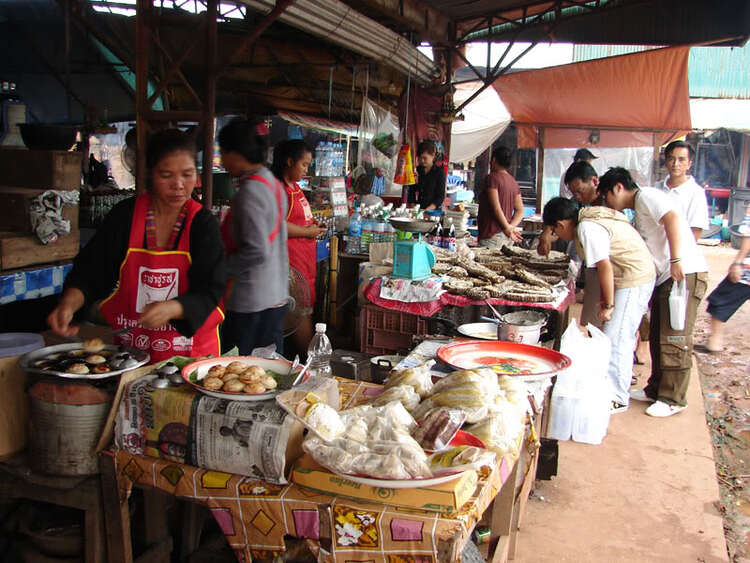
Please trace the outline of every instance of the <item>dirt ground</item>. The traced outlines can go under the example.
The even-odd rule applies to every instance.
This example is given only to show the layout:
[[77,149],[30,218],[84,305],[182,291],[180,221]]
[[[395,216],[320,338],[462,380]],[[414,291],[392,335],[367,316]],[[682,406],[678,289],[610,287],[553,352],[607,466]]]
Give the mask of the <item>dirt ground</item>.
[[[718,354],[695,354],[700,375],[706,410],[706,417],[712,440],[718,481],[720,488],[720,510],[722,514],[729,557],[732,562],[750,562],[750,489],[746,486],[750,479],[750,343],[750,304],[746,303],[727,323],[724,351]],[[705,250],[705,255],[709,262],[710,275],[709,290],[713,289],[723,278],[736,253],[728,245]],[[710,318],[703,306],[696,325],[695,342],[704,342],[708,335]]]

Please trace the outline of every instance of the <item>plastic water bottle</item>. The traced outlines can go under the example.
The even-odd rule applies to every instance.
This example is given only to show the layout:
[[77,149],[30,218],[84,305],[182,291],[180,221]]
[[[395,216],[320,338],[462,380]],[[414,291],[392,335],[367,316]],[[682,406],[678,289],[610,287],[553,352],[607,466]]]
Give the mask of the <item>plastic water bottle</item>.
[[348,229],[348,236],[347,251],[351,254],[358,254],[360,250],[361,241],[360,243],[362,228],[362,221],[358,206],[356,207],[351,218],[350,219]]
[[309,366],[308,371],[311,376],[319,376],[330,377],[332,374],[330,363],[330,359],[332,355],[332,346],[326,334],[326,323],[317,323],[315,326],[315,333],[308,347],[308,356]]
[[446,242],[445,247],[449,250],[455,252],[456,250],[456,233],[455,226],[453,223],[453,219],[449,217],[449,222],[448,235],[446,238]]

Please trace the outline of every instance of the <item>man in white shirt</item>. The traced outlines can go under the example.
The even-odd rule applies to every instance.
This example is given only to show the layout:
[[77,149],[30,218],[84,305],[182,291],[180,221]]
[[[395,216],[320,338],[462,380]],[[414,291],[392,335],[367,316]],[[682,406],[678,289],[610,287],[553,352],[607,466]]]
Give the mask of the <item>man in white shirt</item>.
[[[611,169],[599,179],[599,191],[608,206],[620,211],[627,208],[633,209],[635,213],[634,226],[643,238],[656,266],[657,279],[651,302],[650,333],[649,337],[652,362],[651,376],[645,389],[635,389],[630,392],[631,398],[654,403],[645,411],[649,416],[666,417],[678,413],[687,406],[686,396],[692,364],[693,332],[698,307],[707,290],[707,264],[694,239],[683,214],[676,210],[672,198],[653,188],[639,188],[627,170],[618,167]],[[684,280],[688,297],[685,323],[682,330],[672,328],[670,320],[669,299],[673,284]]]
[[673,141],[666,146],[665,153],[665,165],[670,175],[659,188],[672,196],[680,203],[683,213],[687,220],[696,241],[701,237],[702,231],[708,229],[709,223],[708,208],[705,191],[688,172],[692,166],[695,154],[694,150],[690,144],[684,141]]

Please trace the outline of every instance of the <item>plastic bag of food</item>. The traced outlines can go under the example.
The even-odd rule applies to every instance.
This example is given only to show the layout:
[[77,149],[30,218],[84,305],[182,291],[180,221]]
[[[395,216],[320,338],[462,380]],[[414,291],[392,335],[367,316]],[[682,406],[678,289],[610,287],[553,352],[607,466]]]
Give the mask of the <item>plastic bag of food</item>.
[[480,439],[488,450],[495,452],[499,457],[508,454],[514,457],[519,454],[518,445],[519,437],[524,429],[524,422],[517,410],[509,409],[505,411],[498,412],[466,428],[465,431]]
[[341,412],[342,419],[346,425],[364,420],[365,424],[368,424],[378,417],[384,417],[390,424],[402,426],[410,433],[416,426],[416,422],[412,415],[407,411],[401,402],[397,401],[392,401],[383,406],[361,405]]
[[373,406],[383,406],[393,401],[400,401],[407,411],[411,411],[420,403],[420,397],[414,389],[414,388],[408,385],[399,385],[385,390],[384,392],[374,398],[370,404]]
[[492,369],[483,368],[474,370],[464,370],[453,372],[433,385],[432,392],[433,395],[448,390],[452,390],[458,387],[462,387],[467,389],[470,387],[475,388],[477,393],[487,401],[492,401],[499,391],[497,376]]
[[319,464],[337,474],[362,475],[382,479],[404,480],[416,478],[425,478],[432,475],[426,462],[427,456],[415,441],[414,445],[389,442],[371,441],[365,444],[340,438],[327,443],[312,435],[303,442],[303,449]]
[[418,442],[423,449],[433,451],[439,451],[447,448],[450,442],[455,436],[457,432],[466,420],[466,415],[462,410],[451,408],[441,407],[430,410],[418,423],[418,427],[413,434],[413,438]]
[[431,365],[435,362],[428,362],[422,365],[399,370],[392,370],[384,386],[387,389],[397,386],[404,385],[408,385],[414,388],[421,398],[425,398],[432,392],[433,386],[430,370]]
[[483,467],[490,467],[495,463],[496,457],[495,453],[484,449],[472,446],[458,446],[441,452],[437,452],[428,457],[427,462],[433,475],[439,475],[449,473],[454,473],[467,470],[478,470]]
[[336,408],[339,403],[337,382],[331,378],[311,377],[308,381],[301,385],[277,395],[276,400],[278,404],[306,427],[325,441],[333,440],[343,434],[346,429]]
[[506,375],[502,375],[498,377],[498,384],[501,391],[510,402],[519,404],[527,402],[528,390],[526,384],[521,380],[512,376]]

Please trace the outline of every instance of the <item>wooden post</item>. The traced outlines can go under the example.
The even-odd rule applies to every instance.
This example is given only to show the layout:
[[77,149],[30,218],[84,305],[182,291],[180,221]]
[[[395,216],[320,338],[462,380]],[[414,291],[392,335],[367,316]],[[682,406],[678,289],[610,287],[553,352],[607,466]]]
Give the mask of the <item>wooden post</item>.
[[203,131],[203,144],[202,203],[205,208],[210,210],[212,205],[213,189],[214,128],[216,91],[216,59],[217,37],[217,24],[218,0],[208,0],[206,14],[206,50],[205,73],[205,96],[202,115]]
[[152,4],[149,0],[138,0],[136,7],[136,133],[137,140],[136,159],[136,187],[137,193],[144,193],[147,184],[146,159],[146,148],[148,129],[148,125],[146,117],[150,109],[147,93],[149,57],[150,41],[149,42]]
[[337,280],[339,264],[338,249],[338,237],[334,236],[330,238],[329,261],[330,274],[329,279],[329,322],[332,328],[337,328]]
[[538,131],[537,169],[536,188],[536,212],[541,214],[544,180],[543,178],[544,174],[544,128],[540,127]]

